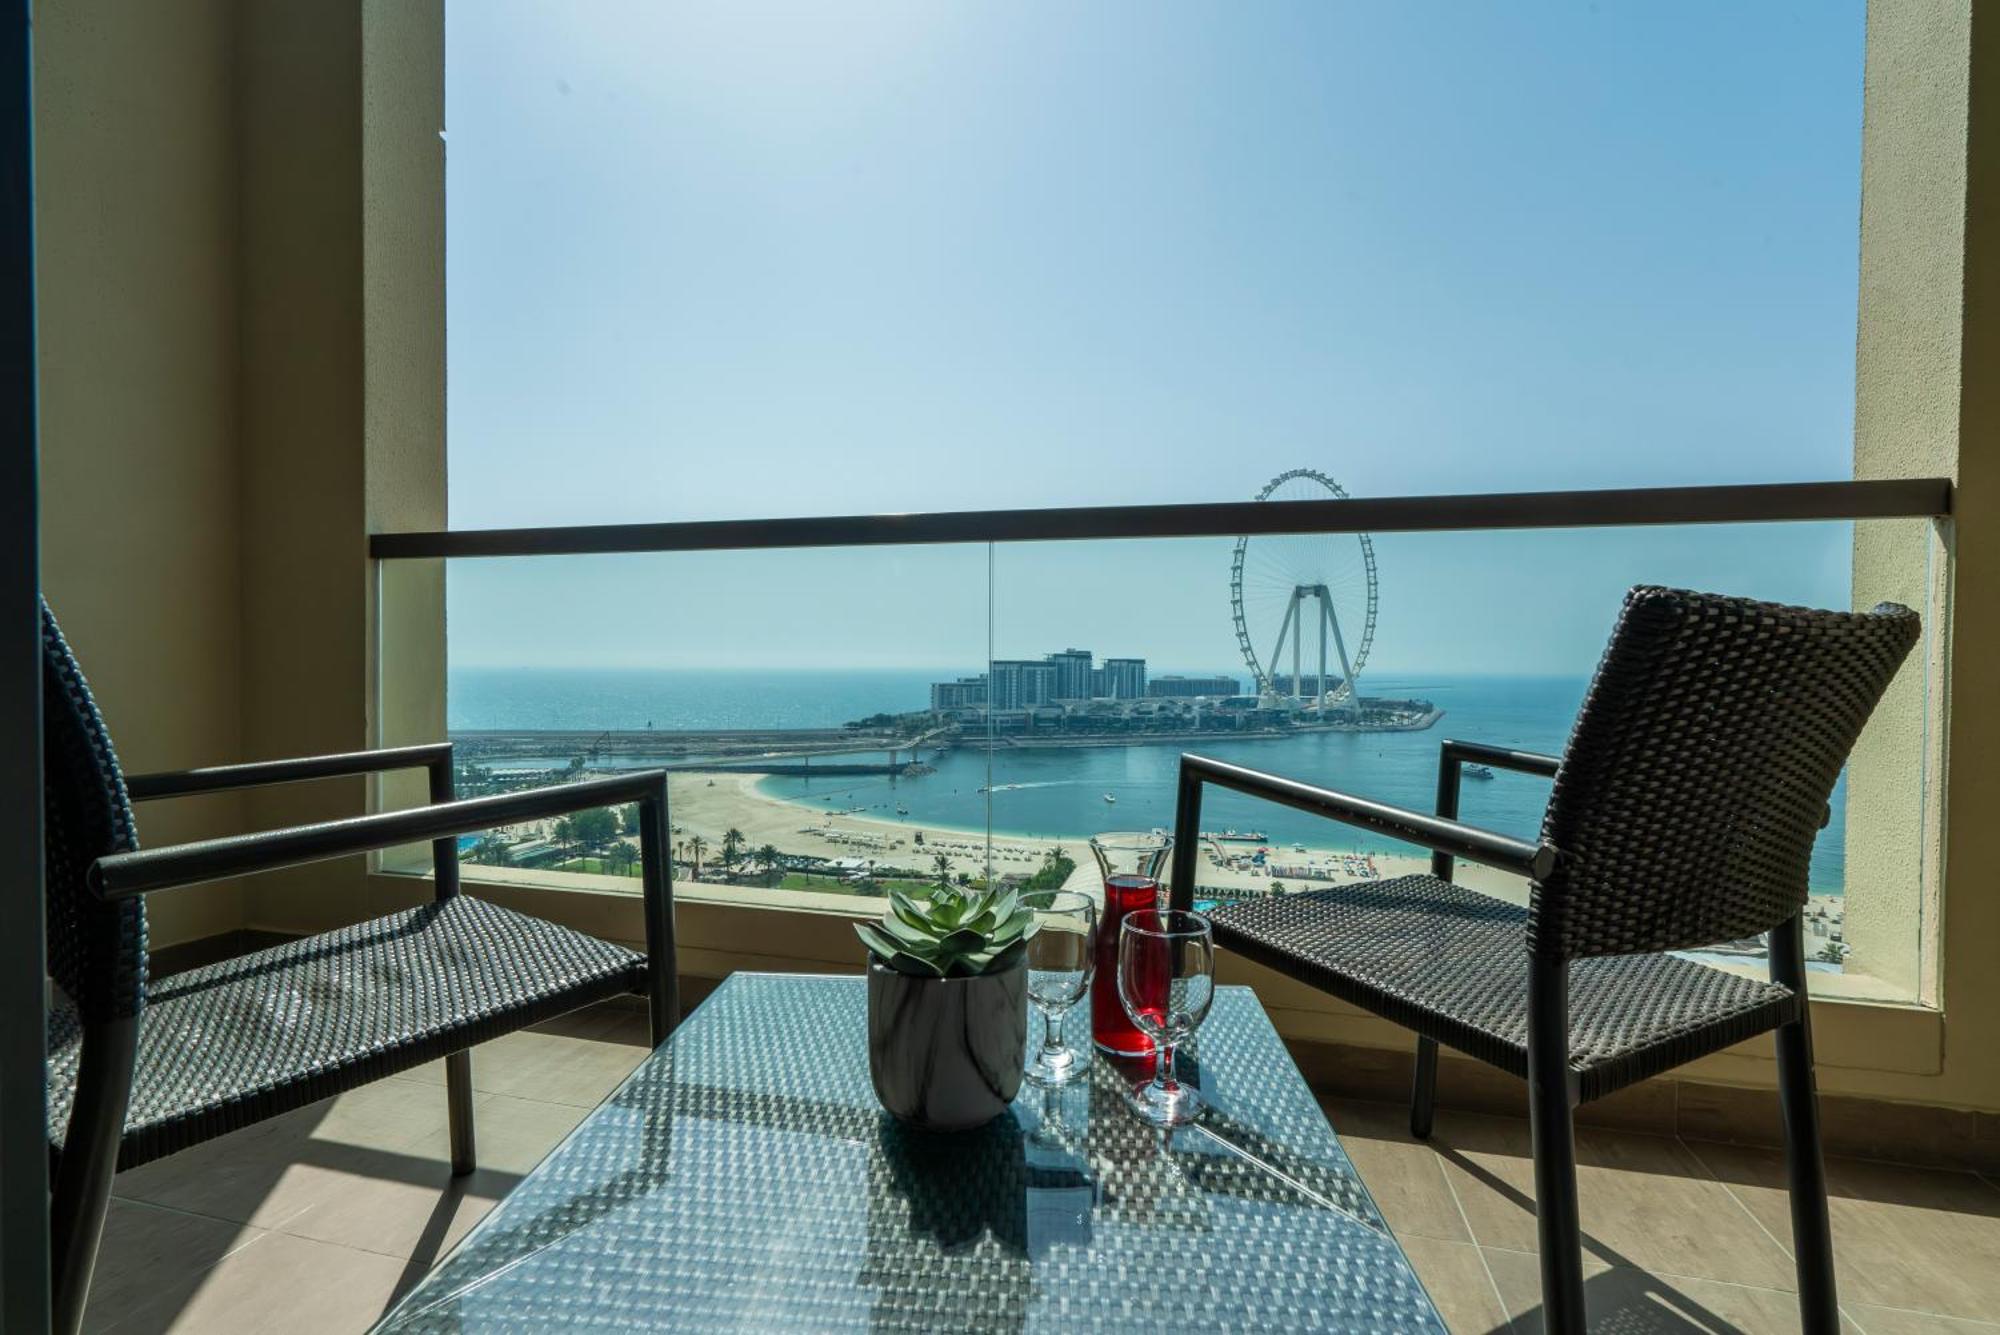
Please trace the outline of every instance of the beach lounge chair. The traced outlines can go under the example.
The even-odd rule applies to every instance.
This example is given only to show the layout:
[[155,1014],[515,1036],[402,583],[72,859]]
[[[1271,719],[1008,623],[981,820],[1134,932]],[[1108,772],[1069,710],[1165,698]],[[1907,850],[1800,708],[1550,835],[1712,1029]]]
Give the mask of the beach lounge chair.
[[[1852,615],[1644,586],[1630,593],[1561,758],[1454,741],[1443,743],[1434,816],[1194,756],[1182,757],[1171,895],[1178,907],[1192,902],[1202,789],[1210,784],[1278,802],[1433,849],[1432,873],[1223,905],[1211,917],[1217,944],[1414,1030],[1419,1035],[1410,1127],[1420,1139],[1431,1133],[1439,1043],[1528,1079],[1545,1328],[1557,1335],[1586,1329],[1572,1108],[1770,1030],[1775,1032],[1802,1323],[1808,1333],[1839,1329],[1814,1083],[1802,931],[1810,853],[1835,782],[1861,729],[1920,633],[1917,615],[1893,604]],[[1457,822],[1460,767],[1471,762],[1554,779],[1539,842],[1529,843]],[[1767,933],[1769,981],[1727,972],[1669,953]],[[1465,858],[1529,878],[1526,908],[1454,886],[1454,859]]]
[[[56,1331],[79,1329],[115,1170],[127,1169],[432,1060],[444,1057],[452,1171],[468,1175],[475,1167],[470,1047],[617,994],[648,997],[653,1041],[663,1041],[678,1016],[666,833],[667,781],[659,770],[454,802],[451,746],[442,744],[125,778],[80,669],[45,603],[43,638],[48,973],[59,990],[48,1013],[49,1138],[54,1164],[51,1228]],[[424,841],[433,841],[435,902],[149,983],[144,894],[153,891]],[[456,836],[522,821],[634,801],[640,807],[647,956],[459,893]],[[139,850],[131,802],[409,768],[429,771],[431,806],[157,849]]]

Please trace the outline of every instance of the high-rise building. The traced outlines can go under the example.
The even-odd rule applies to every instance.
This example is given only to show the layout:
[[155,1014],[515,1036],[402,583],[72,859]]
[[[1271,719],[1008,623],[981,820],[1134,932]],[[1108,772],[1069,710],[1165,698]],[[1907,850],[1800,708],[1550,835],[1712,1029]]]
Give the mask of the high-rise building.
[[1093,654],[1087,649],[1070,648],[1046,656],[1046,661],[1055,669],[1054,698],[1069,700],[1089,699],[1094,695],[1092,676]]
[[982,707],[987,701],[987,678],[983,675],[973,677],[961,678],[955,681],[933,683],[931,687],[931,709],[937,713]]
[[1138,699],[1147,696],[1146,660],[1142,658],[1106,658],[1101,669],[1101,685],[1096,695],[1116,699]]
[[1147,695],[1152,698],[1172,698],[1222,696],[1234,696],[1241,693],[1239,681],[1232,677],[1218,675],[1192,677],[1173,675],[1152,678],[1147,684]]
[[991,661],[988,677],[987,703],[994,709],[1016,709],[1048,703],[1056,698],[1056,665],[1050,660],[996,660]]

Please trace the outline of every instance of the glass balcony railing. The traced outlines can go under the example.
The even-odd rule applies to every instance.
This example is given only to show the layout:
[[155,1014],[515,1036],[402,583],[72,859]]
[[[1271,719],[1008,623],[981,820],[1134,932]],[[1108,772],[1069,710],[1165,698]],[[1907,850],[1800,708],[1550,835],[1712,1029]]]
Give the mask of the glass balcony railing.
[[[1444,737],[1560,754],[1626,588],[1652,582],[1824,607],[1898,600],[1930,610],[1942,492],[1837,489],[1815,499],[1816,513],[1914,511],[1901,517],[1797,519],[1793,495],[1729,488],[1725,523],[1470,528],[1482,498],[1438,498],[1436,518],[1375,506],[1382,531],[1359,529],[1368,512],[1308,508],[1317,530],[1127,537],[1118,532],[1242,522],[1240,507],[1046,513],[1046,531],[1105,533],[1063,542],[1018,539],[1019,514],[814,522],[800,537],[866,539],[862,546],[760,546],[770,531],[742,525],[419,535],[383,539],[384,742],[415,741],[443,726],[456,744],[461,795],[503,791],[635,767],[667,768],[680,891],[789,908],[937,883],[1095,886],[1086,844],[1093,833],[1171,828],[1178,756],[1195,751],[1419,810],[1431,810]],[[1809,948],[1817,985],[1852,994],[1908,1000],[1922,993],[1930,691],[1928,638],[1865,734],[1810,863]],[[1206,802],[1197,895],[1205,900],[1288,893],[1427,870],[1421,849],[1220,791]],[[461,845],[470,878],[636,894],[637,834],[616,810],[506,829]],[[1474,768],[1462,786],[1462,819],[1526,839],[1538,832],[1548,781]],[[1717,942],[1701,956],[1723,966],[1762,968],[1762,941]],[[1467,865],[1461,882],[1524,903],[1525,881]],[[1617,518],[1630,501],[1604,497],[1594,512],[1546,501],[1533,519]],[[935,542],[940,534],[984,525],[995,541]]]

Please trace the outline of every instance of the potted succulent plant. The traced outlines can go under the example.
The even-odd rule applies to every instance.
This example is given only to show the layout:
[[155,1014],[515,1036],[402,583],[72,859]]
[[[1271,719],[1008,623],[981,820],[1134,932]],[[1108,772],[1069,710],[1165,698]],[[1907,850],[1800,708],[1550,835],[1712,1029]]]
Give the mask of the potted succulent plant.
[[900,1120],[930,1130],[960,1130],[984,1124],[1006,1109],[1021,1085],[1026,1042],[1025,943],[1035,919],[1013,891],[961,891],[941,884],[921,901],[892,886],[887,910],[879,922],[855,924],[869,952],[868,986],[870,1069],[875,1090],[884,1107]]

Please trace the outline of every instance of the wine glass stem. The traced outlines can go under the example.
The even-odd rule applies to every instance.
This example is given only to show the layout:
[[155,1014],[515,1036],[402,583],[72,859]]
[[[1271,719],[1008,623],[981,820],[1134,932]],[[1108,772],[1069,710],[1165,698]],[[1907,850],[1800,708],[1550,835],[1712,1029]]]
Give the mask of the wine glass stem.
[[1065,1008],[1040,1007],[1044,1024],[1044,1033],[1043,1054],[1045,1059],[1052,1058],[1061,1054],[1060,1027]]
[[1178,1087],[1173,1073],[1174,1043],[1163,1037],[1155,1042],[1156,1054],[1156,1073],[1154,1083],[1155,1088],[1169,1094],[1177,1092]]

